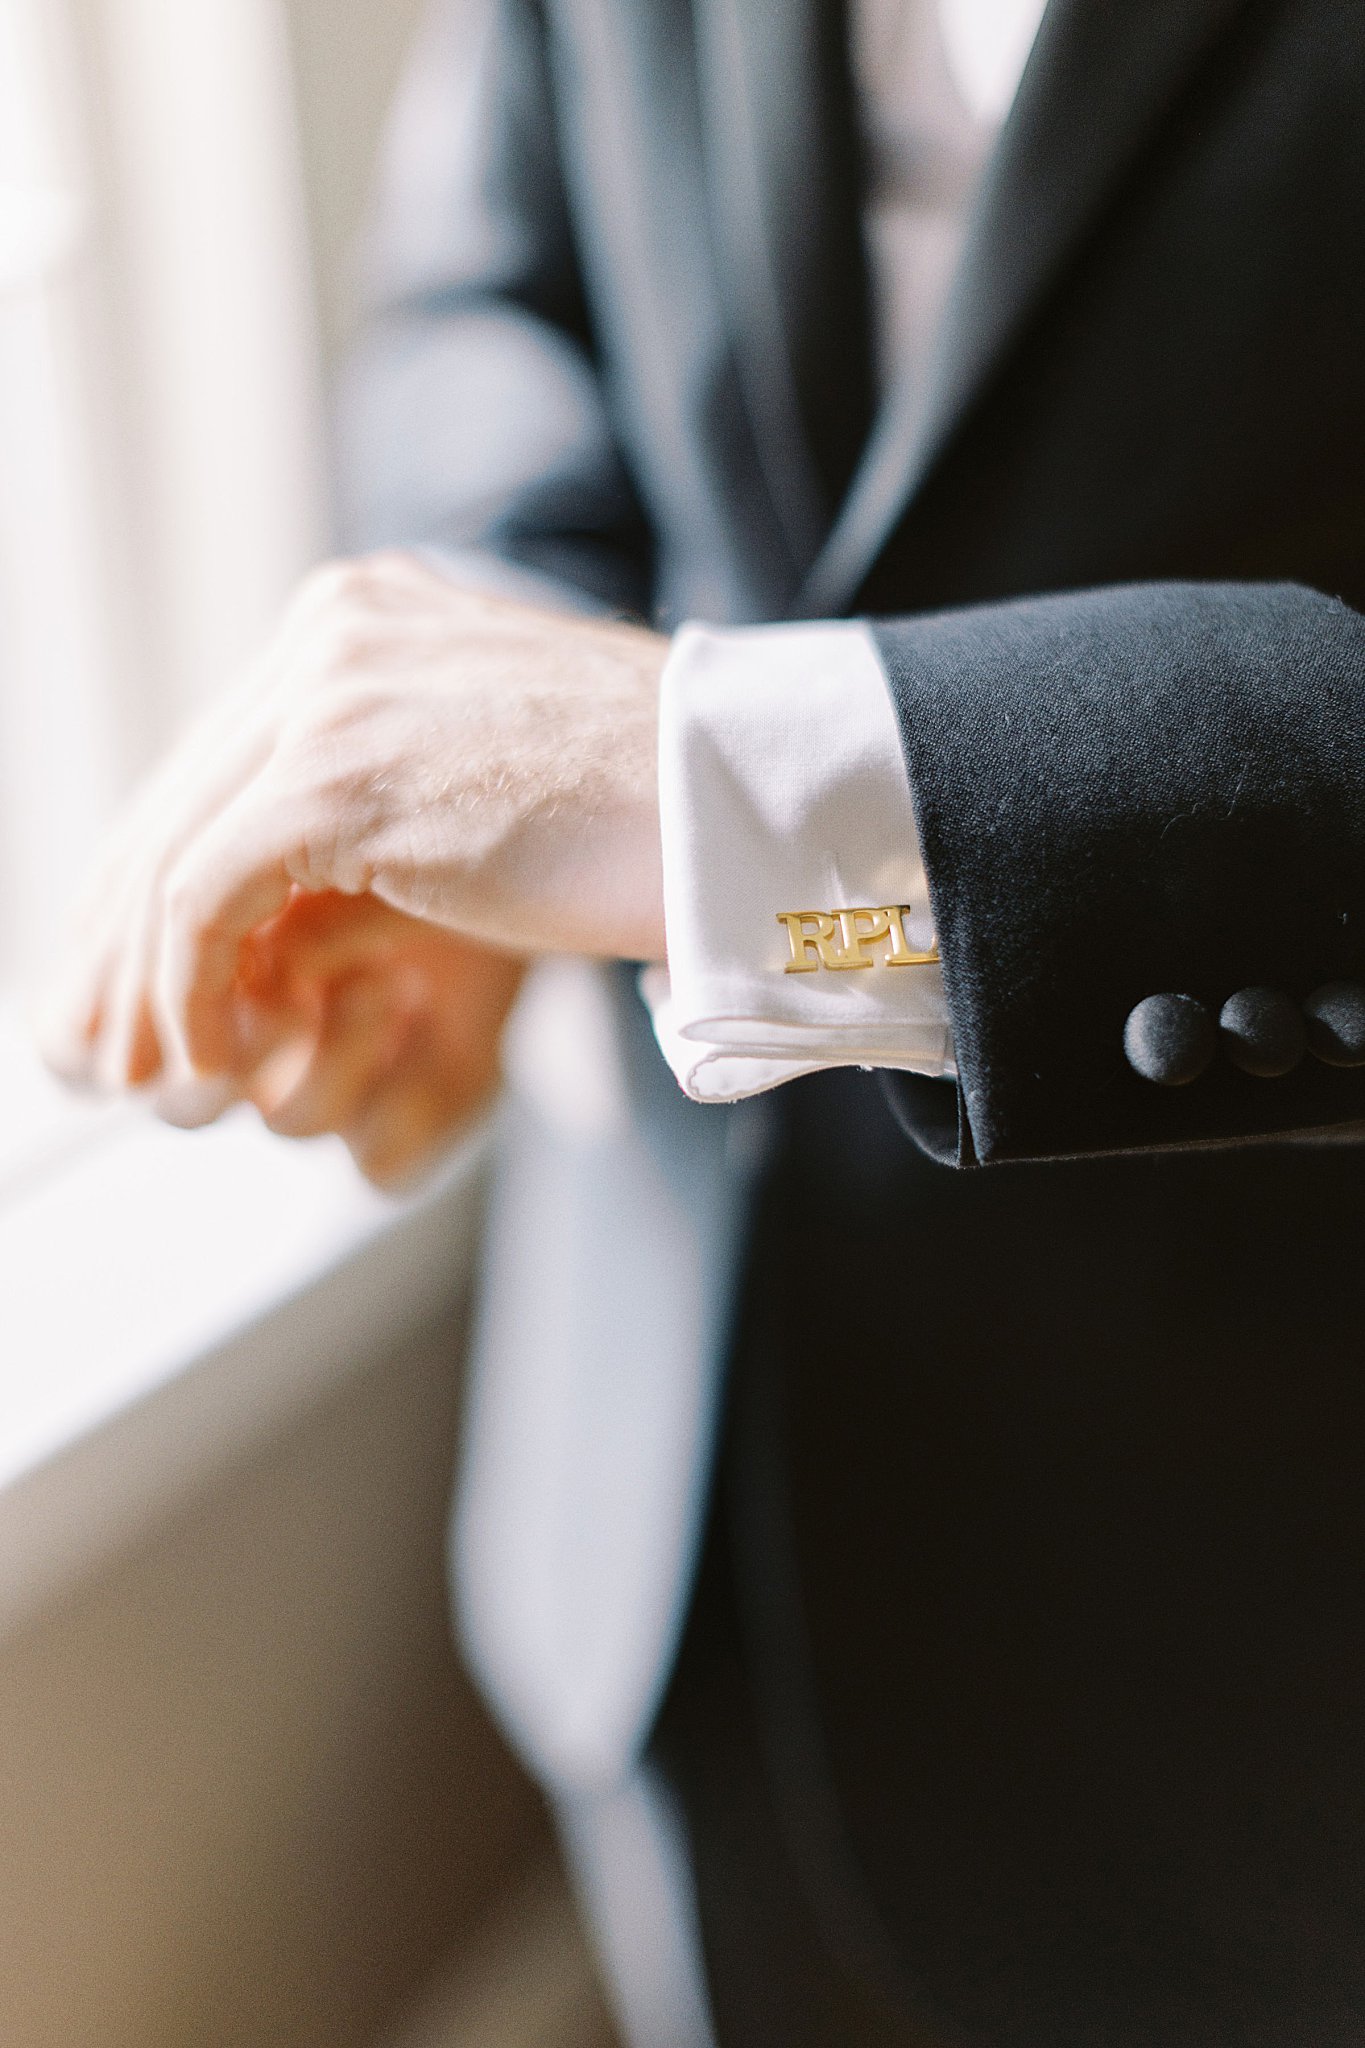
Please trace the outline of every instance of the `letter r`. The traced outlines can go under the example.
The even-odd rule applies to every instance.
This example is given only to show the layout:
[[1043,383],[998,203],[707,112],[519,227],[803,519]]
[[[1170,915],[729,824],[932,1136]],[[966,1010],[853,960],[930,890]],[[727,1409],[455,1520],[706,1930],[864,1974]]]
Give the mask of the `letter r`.
[[785,964],[784,971],[788,973],[816,971],[822,963],[828,967],[838,963],[839,953],[833,942],[837,921],[833,915],[819,911],[776,913],[777,921],[786,928],[791,956]]

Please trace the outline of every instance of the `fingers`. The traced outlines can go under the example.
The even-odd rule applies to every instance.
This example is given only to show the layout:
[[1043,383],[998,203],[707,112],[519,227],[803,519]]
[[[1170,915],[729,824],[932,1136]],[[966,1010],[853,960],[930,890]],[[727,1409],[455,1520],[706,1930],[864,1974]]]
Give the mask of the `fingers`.
[[409,1030],[409,1019],[396,1011],[387,989],[376,979],[357,977],[334,990],[321,1027],[313,1038],[297,1038],[281,1046],[255,1073],[247,1091],[270,1128],[283,1136],[304,1137],[343,1131],[359,1122],[402,1049]]
[[301,1137],[332,1130],[343,1134],[363,1172],[382,1187],[402,1186],[439,1155],[496,1092],[500,1033],[521,976],[521,963],[391,909],[373,898],[296,892],[276,918],[253,933],[242,948],[241,984],[277,1017],[298,1020],[294,1034],[263,1064],[246,1091],[276,1132]]
[[[340,568],[333,566],[305,579],[272,644],[193,726],[143,784],[115,822],[99,863],[71,915],[60,967],[38,999],[34,1022],[40,1050],[53,1071],[73,1085],[113,1089],[164,1077],[157,1098],[168,1100],[170,1067],[186,1060],[185,1034],[176,1026],[173,1001],[158,1001],[157,965],[168,950],[163,931],[167,893],[179,864],[190,856],[197,840],[247,791],[272,756],[278,733],[282,687],[320,617],[334,600]],[[182,1101],[193,1095],[183,1074],[173,1083]]]
[[181,1129],[196,1129],[214,1121],[239,1100],[237,1089],[222,1077],[203,1077],[181,1074],[174,1077],[159,1076],[147,1095],[150,1105],[161,1120]]
[[160,901],[166,880],[204,822],[238,794],[268,757],[272,737],[260,710],[266,687],[262,672],[254,672],[200,723],[140,790],[112,831],[99,865],[70,916],[59,971],[40,994],[35,1021],[40,1048],[50,1067],[71,1084],[109,1089],[142,1084],[161,1071],[166,1049],[158,1036],[151,982],[158,946]]
[[100,1006],[100,1028],[92,1044],[96,1083],[106,1091],[143,1085],[163,1071],[163,1057],[149,993],[150,971],[155,930],[152,900],[146,895],[127,917],[127,931],[121,955],[116,956],[104,978]]
[[162,1047],[188,1068],[199,1073],[242,1073],[243,1055],[236,998],[241,944],[253,929],[275,917],[288,903],[295,884],[296,842],[287,830],[281,808],[261,801],[254,787],[246,789],[193,843],[165,884],[159,905],[156,953],[149,994]]
[[430,1011],[416,1012],[389,975],[357,975],[332,990],[323,1020],[314,1034],[303,1032],[278,1045],[243,1088],[276,1134],[299,1138],[339,1132],[363,1173],[377,1185],[392,1190],[406,1185],[437,1158],[488,1100],[496,1074],[496,1056],[453,1062]]
[[421,1048],[414,1047],[406,1059],[400,1058],[358,1118],[342,1134],[361,1172],[375,1185],[393,1192],[411,1185],[430,1169],[486,1100],[482,1094],[472,1094],[463,1077],[453,1076],[425,1058]]
[[40,1045],[52,1068],[72,1083],[109,1090],[141,1086],[156,1078],[179,1087],[195,1074],[242,1075],[262,1058],[261,1030],[272,1020],[257,1016],[255,1036],[246,1033],[236,984],[239,941],[253,926],[272,917],[288,899],[293,885],[281,846],[262,827],[262,813],[247,791],[197,838],[186,830],[187,850],[164,844],[144,876],[126,879],[105,907],[104,928],[90,937],[61,985],[49,992],[36,1018]]
[[460,941],[388,905],[373,895],[347,895],[335,890],[307,891],[296,888],[282,912],[250,933],[239,951],[239,972],[243,985],[268,1001],[288,1000],[290,990],[327,983],[377,966],[405,947],[413,950],[436,943],[448,951]]
[[475,974],[462,1002],[438,1002],[415,1019],[399,1051],[350,1124],[342,1126],[342,1134],[360,1170],[376,1185],[394,1192],[410,1186],[433,1167],[448,1148],[489,1105],[500,1080],[499,1046],[501,1029],[518,980],[496,956],[485,956],[486,977]]
[[499,1074],[497,1047],[504,1004],[482,1029],[467,1020],[463,1029],[452,1033],[450,1010],[459,1011],[470,993],[387,956],[332,988],[325,1017],[311,1042],[284,1048],[249,1090],[272,1130],[295,1138],[334,1131],[343,1137],[362,1172],[381,1188],[403,1186],[433,1162],[494,1094]]
[[118,992],[129,939],[141,920],[143,898],[139,895],[139,877],[131,870],[109,865],[98,888],[89,888],[71,918],[58,973],[53,973],[39,993],[34,1020],[39,1047],[50,1068],[71,1085],[90,1088],[121,1085],[121,1077],[110,1078],[111,1061],[105,1049],[105,1039],[118,1008]]

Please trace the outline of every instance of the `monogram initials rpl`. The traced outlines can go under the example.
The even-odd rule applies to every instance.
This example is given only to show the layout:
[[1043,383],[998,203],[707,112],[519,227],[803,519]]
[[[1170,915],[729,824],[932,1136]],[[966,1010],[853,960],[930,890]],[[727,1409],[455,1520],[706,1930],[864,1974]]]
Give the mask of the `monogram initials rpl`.
[[[878,907],[853,907],[832,911],[799,911],[775,914],[786,930],[791,952],[784,968],[785,973],[815,972],[822,968],[837,971],[864,969],[879,964],[890,966],[929,965],[939,961],[937,946],[924,951],[911,947],[906,938],[902,918],[908,906],[895,905]],[[880,958],[870,950],[887,941],[888,949]]]

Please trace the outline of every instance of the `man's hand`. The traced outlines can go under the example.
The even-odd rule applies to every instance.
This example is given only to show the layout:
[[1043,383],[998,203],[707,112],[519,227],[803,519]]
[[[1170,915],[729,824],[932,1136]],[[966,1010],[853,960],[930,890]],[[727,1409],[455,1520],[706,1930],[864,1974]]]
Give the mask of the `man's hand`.
[[400,1184],[417,1174],[484,1105],[498,1085],[498,1040],[523,974],[523,962],[390,908],[375,897],[296,891],[285,910],[243,942],[239,975],[239,1030],[246,1050],[239,1092],[254,1103],[272,1129],[287,1136],[340,1132],[366,1176],[380,1185]]
[[497,1034],[517,983],[516,957],[556,950],[652,959],[664,953],[656,775],[657,687],[666,641],[638,627],[573,618],[459,590],[409,556],[385,555],[321,570],[303,587],[268,654],[157,775],[113,841],[45,1015],[44,1050],[68,1079],[107,1088],[155,1084],[164,1110],[185,1120],[246,1095],[282,1130],[345,1129],[366,1168],[385,1178],[383,1125],[452,1123],[492,1085]]

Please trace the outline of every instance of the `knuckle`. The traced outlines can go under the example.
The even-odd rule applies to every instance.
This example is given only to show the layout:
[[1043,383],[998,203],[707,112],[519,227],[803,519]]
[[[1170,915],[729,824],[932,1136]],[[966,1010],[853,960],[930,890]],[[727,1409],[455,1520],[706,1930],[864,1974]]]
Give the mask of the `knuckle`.
[[162,904],[168,939],[174,948],[196,947],[212,936],[213,921],[206,911],[198,866],[184,860],[167,875],[162,892]]
[[165,917],[173,927],[180,928],[192,917],[195,891],[189,868],[183,863],[178,865],[167,874],[162,887],[162,903]]
[[375,634],[373,618],[368,609],[348,599],[333,606],[315,631],[310,650],[310,668],[315,679],[326,681],[363,666],[375,651]]
[[297,612],[310,613],[326,607],[335,601],[343,589],[351,564],[343,559],[333,559],[318,565],[305,575],[296,592],[293,609]]
[[348,557],[328,561],[308,573],[299,589],[295,608],[317,628],[318,622],[337,617],[366,615],[373,608],[376,582],[369,557]]
[[358,566],[367,572],[368,577],[381,586],[389,584],[410,584],[421,571],[417,559],[409,552],[393,546],[376,550],[358,559]]
[[361,603],[368,606],[380,601],[388,590],[409,585],[418,569],[415,558],[398,548],[386,548],[335,560],[326,567],[330,578],[329,594],[334,601]]
[[393,636],[395,615],[411,615],[416,588],[431,575],[414,557],[395,549],[331,562],[311,573],[300,597],[304,630],[296,640],[292,690],[330,689],[338,679],[381,661]]
[[373,599],[377,586],[382,580],[377,568],[379,557],[370,554],[345,558],[334,565],[336,577],[333,596],[343,605],[368,605]]

